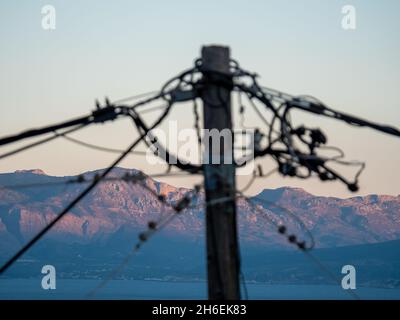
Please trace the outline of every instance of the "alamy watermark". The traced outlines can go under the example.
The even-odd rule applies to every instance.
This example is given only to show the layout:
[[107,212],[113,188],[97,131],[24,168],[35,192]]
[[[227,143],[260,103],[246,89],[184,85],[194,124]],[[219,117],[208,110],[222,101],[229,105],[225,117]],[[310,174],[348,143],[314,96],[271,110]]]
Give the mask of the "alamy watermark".
[[356,10],[355,6],[351,5],[344,5],[341,10],[343,16],[341,21],[341,25],[344,30],[355,30],[357,26],[356,15]]
[[199,148],[198,139],[198,132],[194,129],[190,128],[186,128],[178,130],[178,125],[176,121],[169,121],[167,130],[159,128],[154,129],[148,133],[149,140],[152,142],[147,152],[146,159],[150,165],[166,163],[173,165],[178,163],[178,159],[183,164],[193,163],[196,162],[202,164],[231,164],[235,163],[237,167],[242,167],[238,172],[239,175],[246,175],[251,174],[254,170],[254,165],[253,161],[255,152],[259,147],[257,137],[253,129],[236,130],[224,129],[220,130],[214,129],[200,129],[199,132],[202,142]]
[[356,288],[356,270],[354,266],[352,265],[346,265],[342,267],[341,273],[346,275],[342,278],[342,279],[341,283],[342,289],[347,290],[352,289],[350,290],[355,290]]
[[45,275],[46,276],[43,276],[41,283],[42,289],[47,290],[55,290],[56,288],[56,270],[54,266],[52,265],[44,265],[42,268],[41,273]]
[[41,25],[43,30],[55,30],[56,28],[56,10],[54,6],[50,5],[46,5],[41,8],[42,19],[41,20]]

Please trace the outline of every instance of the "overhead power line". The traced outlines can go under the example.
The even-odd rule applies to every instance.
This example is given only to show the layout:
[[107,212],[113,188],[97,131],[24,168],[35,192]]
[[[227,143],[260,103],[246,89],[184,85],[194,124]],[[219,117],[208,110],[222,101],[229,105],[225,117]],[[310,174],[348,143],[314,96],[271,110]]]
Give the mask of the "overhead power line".
[[[305,179],[315,175],[322,181],[338,180],[345,184],[350,191],[355,192],[359,188],[358,179],[365,166],[363,162],[346,160],[341,149],[327,145],[328,139],[321,129],[307,126],[294,126],[291,115],[293,109],[338,120],[357,127],[366,127],[395,136],[400,137],[400,130],[391,126],[376,123],[334,110],[312,96],[296,96],[258,85],[257,75],[240,67],[238,62],[229,58],[229,48],[217,46],[203,47],[202,59],[196,59],[193,66],[167,81],[159,91],[123,98],[110,103],[107,98],[103,108],[97,102],[97,109],[88,115],[61,123],[30,130],[14,135],[0,138],[0,146],[6,145],[26,139],[52,133],[51,136],[0,155],[0,159],[10,156],[61,137],[84,147],[121,154],[106,170],[89,179],[80,176],[55,183],[90,183],[87,187],[48,225],[37,234],[0,268],[0,274],[6,270],[43,236],[82,199],[102,181],[118,180],[137,183],[147,189],[162,201],[160,196],[140,182],[139,177],[108,177],[109,173],[129,154],[143,155],[144,153],[135,149],[141,141],[148,147],[156,147],[169,169],[174,166],[185,173],[181,175],[203,174],[205,178],[207,229],[207,248],[210,255],[209,272],[210,298],[239,298],[240,255],[236,241],[236,200],[238,196],[244,197],[256,211],[262,201],[258,199],[249,199],[236,189],[235,180],[235,168],[244,167],[253,161],[269,156],[276,163],[276,168],[264,175],[260,166],[243,190],[247,190],[257,178],[266,177],[277,171],[283,176]],[[252,128],[257,135],[253,154],[237,157],[233,156],[233,162],[228,166],[192,163],[180,158],[179,154],[175,154],[160,142],[154,131],[167,117],[176,104],[189,102],[193,103],[194,126],[197,134],[197,147],[201,150],[204,142],[201,136],[200,119],[197,101],[203,101],[203,127],[207,129],[232,129],[232,122],[230,97],[232,92],[238,94],[241,118],[240,123],[244,128],[246,107],[240,96],[245,94],[247,102],[254,110],[261,125]],[[122,117],[129,117],[140,135],[125,151],[96,145],[68,136],[68,134],[93,124],[112,121]],[[309,237],[309,243],[301,241],[284,226],[264,215],[277,229],[284,236],[299,249],[307,253],[315,246],[312,235],[297,216],[283,210],[305,230]],[[340,165],[360,167],[353,178],[349,179],[330,167],[332,163]],[[150,124],[141,116],[146,112],[161,111],[160,115]],[[37,184],[7,186],[11,188],[41,187]],[[328,157],[321,154],[331,149],[339,154]],[[229,226],[224,232],[219,231],[220,225]],[[234,141],[230,147],[232,152],[237,149]],[[50,186],[54,182],[44,182],[41,186]],[[170,176],[176,175],[168,171],[163,175]],[[140,236],[144,239],[149,235],[145,233]],[[188,207],[186,199],[182,208]],[[250,128],[246,121],[246,129]]]
[[87,298],[93,298],[100,290],[106,286],[108,282],[112,280],[127,266],[133,255],[137,253],[140,249],[144,243],[151,239],[155,234],[159,232],[163,229],[176,218],[179,214],[183,213],[186,209],[190,207],[190,204],[194,196],[198,194],[200,187],[196,185],[196,188],[187,192],[175,205],[171,205],[170,203],[166,202],[164,198],[159,196],[160,195],[155,195],[158,201],[159,201],[165,206],[167,206],[172,209],[172,213],[162,217],[157,221],[149,221],[147,226],[147,230],[139,234],[138,238],[138,242],[134,245],[132,249],[126,256],[122,261],[122,262],[115,267],[104,280],[99,283],[95,288],[88,293]]
[[0,139],[0,146],[8,144],[19,141],[24,139],[33,137],[53,132],[70,127],[79,126],[86,126],[90,124],[97,123],[101,123],[107,121],[116,119],[119,115],[119,108],[112,106],[107,106],[107,107],[95,110],[92,114],[75,119],[49,126],[35,129],[28,130],[16,135],[5,137]]
[[66,137],[67,135],[83,128],[87,125],[83,124],[82,124],[67,130],[61,133],[59,133],[55,131],[53,136],[48,137],[27,145],[21,147],[5,153],[0,155],[0,159],[2,159],[16,154],[29,149],[43,144],[51,141],[61,136],[62,136]]
[[63,210],[59,213],[55,219],[54,219],[27,243],[0,268],[0,274],[4,273],[8,268],[41,238],[66,214],[81,200],[100,182],[102,178],[106,177],[109,172],[121,161],[125,158],[125,157],[142,139],[137,139],[134,143],[129,146],[125,152],[114,161],[112,165],[107,168],[99,177],[97,180],[95,180],[81,193]]
[[[82,192],[53,220],[37,234],[0,268],[0,274],[4,273],[11,265],[31,247],[42,237],[67,213],[82,199],[104,178],[111,172],[113,168],[117,166],[142,140],[148,133],[146,130],[142,135],[131,144],[109,167],[99,175],[98,179],[95,180]],[[40,132],[39,134],[60,129],[61,127],[68,126],[73,122],[68,122],[65,124],[48,127],[44,129],[32,131],[28,131],[25,133],[10,139],[11,138],[0,140],[3,141],[16,141],[24,138],[28,136],[32,136],[34,132]],[[166,114],[165,112],[154,124],[150,129],[150,130],[156,127],[165,118]],[[96,115],[102,114],[102,120],[110,118],[110,115],[103,116],[105,114],[100,112]],[[75,120],[73,123],[83,121],[81,120]],[[111,107],[106,107],[111,110],[116,111]],[[94,121],[99,121],[99,119],[91,119]],[[115,118],[112,115],[111,118]]]

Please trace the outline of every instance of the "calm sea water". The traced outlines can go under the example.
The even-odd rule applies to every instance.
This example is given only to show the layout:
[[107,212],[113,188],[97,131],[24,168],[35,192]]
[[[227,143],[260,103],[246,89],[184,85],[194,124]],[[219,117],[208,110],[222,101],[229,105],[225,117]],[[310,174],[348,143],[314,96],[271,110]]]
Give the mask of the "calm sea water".
[[[131,280],[113,280],[95,294],[94,298],[99,299],[206,299],[206,283],[202,282],[174,282]],[[100,283],[96,280],[58,280],[56,286],[56,290],[42,290],[40,279],[0,279],[0,299],[86,299],[89,292]],[[320,285],[278,285],[256,284],[247,284],[248,295],[250,299],[351,299],[350,295],[338,286]],[[355,291],[361,299],[400,299],[400,289],[364,288],[359,288]]]

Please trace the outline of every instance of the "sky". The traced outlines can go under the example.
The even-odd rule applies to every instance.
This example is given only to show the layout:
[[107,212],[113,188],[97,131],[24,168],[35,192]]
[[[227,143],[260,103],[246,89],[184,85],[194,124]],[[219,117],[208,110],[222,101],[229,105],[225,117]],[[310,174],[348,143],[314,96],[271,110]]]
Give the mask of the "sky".
[[[400,59],[400,2],[393,0],[338,1],[334,0],[226,1],[107,1],[97,0],[43,1],[0,1],[0,136],[16,133],[28,128],[41,126],[86,114],[94,109],[94,101],[108,96],[112,100],[159,89],[168,79],[191,66],[200,53],[201,45],[222,44],[231,47],[231,54],[244,68],[257,72],[263,85],[294,94],[312,94],[333,108],[379,122],[400,127]],[[341,147],[349,160],[365,160],[368,166],[360,179],[360,194],[400,194],[399,185],[400,139],[371,130],[356,128],[330,120],[298,114],[295,121],[323,128],[329,138],[329,143]],[[0,172],[10,172],[21,169],[40,168],[49,174],[61,176],[75,174],[108,166],[117,155],[86,149],[64,140],[58,140],[0,161]],[[85,141],[114,148],[125,148],[135,137],[135,131],[128,119],[89,128],[73,136]],[[284,178],[276,174],[270,178],[256,181],[248,192],[255,195],[265,188],[285,186],[301,187],[314,194],[344,197],[354,196],[339,182],[322,183],[316,179],[303,181],[291,178]],[[165,166],[151,165],[139,157],[131,156],[120,165],[140,169],[150,174],[163,171]],[[47,31],[42,28],[43,5],[52,5],[56,11],[56,29]],[[180,128],[192,127],[192,114],[179,105],[169,118],[178,122]],[[342,29],[343,5],[352,5],[356,10],[356,29],[348,30]],[[191,186],[201,178],[179,178],[162,180],[178,186]],[[244,186],[250,177],[238,177],[238,187]],[[264,159],[265,172],[274,163]],[[9,147],[3,147],[0,151],[9,151]],[[249,115],[249,123],[256,118]]]

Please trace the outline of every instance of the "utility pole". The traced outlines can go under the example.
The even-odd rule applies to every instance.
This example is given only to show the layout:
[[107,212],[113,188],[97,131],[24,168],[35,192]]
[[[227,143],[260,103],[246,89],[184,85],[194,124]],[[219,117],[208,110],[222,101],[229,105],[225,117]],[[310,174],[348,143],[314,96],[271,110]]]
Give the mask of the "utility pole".
[[[235,175],[235,166],[233,162],[233,139],[231,109],[231,90],[232,78],[230,72],[230,51],[228,47],[218,46],[204,46],[201,53],[202,59],[201,70],[203,74],[204,86],[201,93],[201,97],[203,101],[204,128],[209,130],[216,129],[220,135],[213,135],[211,130],[211,141],[208,135],[208,141],[204,141],[206,146],[205,155],[209,160],[204,165],[205,194],[208,205],[206,209],[206,232],[208,276],[208,295],[210,300],[225,300],[240,299],[238,242],[237,235],[235,192],[236,188]],[[213,140],[218,138],[219,149]],[[233,200],[226,201],[227,197]],[[213,161],[219,160],[219,164]],[[219,198],[224,201],[218,202]]]

